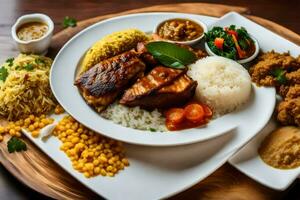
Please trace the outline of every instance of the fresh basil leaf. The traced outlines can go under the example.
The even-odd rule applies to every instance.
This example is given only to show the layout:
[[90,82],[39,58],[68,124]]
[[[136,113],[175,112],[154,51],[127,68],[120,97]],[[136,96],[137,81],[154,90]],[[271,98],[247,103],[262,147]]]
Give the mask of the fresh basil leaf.
[[0,80],[4,82],[5,82],[7,77],[9,74],[7,69],[3,66],[0,68]]
[[197,59],[195,54],[192,52],[184,48],[178,46],[172,43],[161,41],[157,41],[155,42],[151,42],[146,45],[147,50],[156,58],[159,62],[168,67],[183,69],[187,65],[192,63]]

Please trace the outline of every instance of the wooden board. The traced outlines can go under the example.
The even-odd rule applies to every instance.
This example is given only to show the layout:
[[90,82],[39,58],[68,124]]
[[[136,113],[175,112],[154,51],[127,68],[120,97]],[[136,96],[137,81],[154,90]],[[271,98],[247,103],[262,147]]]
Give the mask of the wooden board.
[[[22,182],[31,188],[47,196],[57,199],[96,199],[97,195],[87,189],[57,165],[29,141],[28,139],[24,138],[29,147],[27,151],[23,153],[11,154],[7,153],[6,142],[9,136],[6,136],[4,142],[0,143],[0,160],[3,165]],[[259,200],[272,199],[281,195],[277,192],[264,187],[242,174],[227,164],[225,164],[213,174],[198,184],[186,191],[170,199],[238,199],[255,199]],[[254,16],[246,15],[250,12],[247,8],[214,4],[198,3],[186,3],[182,4],[174,4],[155,6],[127,11],[115,14],[100,16],[82,21],[78,23],[77,27],[66,29],[56,34],[53,38],[49,55],[53,57],[67,40],[84,28],[92,24],[105,19],[121,15],[140,12],[151,12],[155,11],[166,12],[181,12],[183,11],[187,13],[207,15],[219,17],[230,11],[235,11],[245,15],[249,18],[256,22],[294,42],[300,45],[300,36],[297,34],[273,22]],[[16,51],[12,48],[11,56]]]

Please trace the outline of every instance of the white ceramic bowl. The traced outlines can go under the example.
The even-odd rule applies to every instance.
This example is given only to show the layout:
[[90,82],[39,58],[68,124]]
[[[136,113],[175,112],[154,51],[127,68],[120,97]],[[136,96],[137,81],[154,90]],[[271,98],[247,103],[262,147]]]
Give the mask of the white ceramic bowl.
[[[24,15],[17,19],[11,30],[11,33],[13,38],[16,43],[18,48],[21,53],[27,53],[42,54],[46,54],[51,41],[51,38],[53,33],[54,25],[52,20],[46,15],[38,13],[34,13],[36,14],[32,14]],[[25,41],[19,39],[17,35],[17,29],[22,25],[29,22],[42,22],[48,25],[48,29],[47,33],[40,38],[35,40]]]
[[[253,55],[245,59],[237,60],[236,61],[241,64],[244,64],[249,62],[256,58],[260,50],[259,45],[259,44],[256,38],[249,34],[249,35],[254,42],[255,47],[255,51]],[[220,56],[216,54],[209,48],[209,47],[206,41],[205,43],[205,49],[207,53],[211,56]]]
[[197,43],[204,37],[204,33],[208,32],[207,31],[207,25],[203,22],[199,20],[186,18],[170,18],[168,19],[167,19],[161,22],[156,25],[153,31],[153,33],[156,33],[157,35],[157,31],[161,24],[167,21],[174,19],[183,19],[187,20],[192,21],[199,25],[203,28],[203,34],[196,38],[192,40],[184,41],[178,41],[168,40],[162,39],[162,40],[170,42],[179,44],[192,45]]

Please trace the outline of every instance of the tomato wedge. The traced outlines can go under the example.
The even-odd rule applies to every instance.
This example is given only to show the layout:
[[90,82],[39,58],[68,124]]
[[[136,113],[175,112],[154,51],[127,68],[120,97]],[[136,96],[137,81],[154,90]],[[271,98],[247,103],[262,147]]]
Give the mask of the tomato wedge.
[[191,105],[187,105],[184,109],[184,114],[187,120],[191,121],[191,122],[195,123],[199,122],[203,120],[205,116],[205,114],[204,110],[202,106],[198,104],[189,104]]
[[208,117],[212,117],[213,113],[211,109],[206,105],[202,104],[202,106],[204,110],[205,116]]
[[224,39],[225,38],[215,38],[214,43],[215,46],[219,49],[223,49]]
[[174,124],[178,124],[181,123],[184,119],[184,109],[180,108],[172,108],[170,109],[165,113],[167,121],[168,121]]

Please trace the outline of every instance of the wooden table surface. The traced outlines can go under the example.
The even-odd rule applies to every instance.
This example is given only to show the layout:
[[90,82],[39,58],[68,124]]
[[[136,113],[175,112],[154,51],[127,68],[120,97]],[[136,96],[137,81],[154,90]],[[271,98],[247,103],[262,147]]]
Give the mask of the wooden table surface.
[[[81,20],[96,16],[123,11],[125,10],[160,4],[180,2],[204,2],[202,1],[180,0],[159,0],[155,1],[141,0],[111,0],[107,1],[95,0],[42,0],[38,1],[30,0],[0,0],[0,62],[2,62],[7,56],[5,52],[7,40],[10,34],[10,29],[12,25],[19,16],[27,13],[40,12],[48,15],[55,21],[55,33],[62,29],[61,23],[65,15],[66,16],[71,16],[79,20]],[[300,32],[300,4],[299,0],[266,0],[262,1],[258,0],[251,0],[247,1],[243,0],[208,0],[207,3],[215,3],[242,6],[249,8],[251,14],[268,19],[284,26],[299,34]],[[31,190],[20,183],[0,165],[0,200],[29,199],[45,199],[47,198]],[[300,199],[300,182],[298,179],[288,190],[287,195],[283,199]]]

